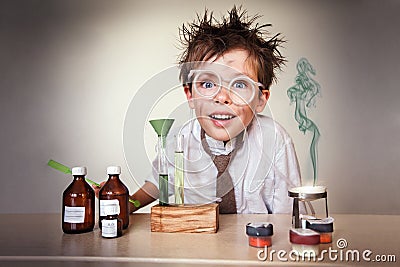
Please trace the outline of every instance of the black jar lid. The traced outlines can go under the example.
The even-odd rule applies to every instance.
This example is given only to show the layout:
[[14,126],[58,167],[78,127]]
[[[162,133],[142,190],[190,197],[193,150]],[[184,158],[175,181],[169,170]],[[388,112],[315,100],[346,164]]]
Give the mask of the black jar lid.
[[267,222],[263,223],[248,223],[246,226],[246,234],[249,236],[272,236],[273,234],[273,226],[271,223]]
[[334,219],[331,217],[326,217],[328,218],[320,219],[307,219],[306,222],[306,228],[311,229],[318,232],[323,233],[328,233],[333,232],[333,225]]

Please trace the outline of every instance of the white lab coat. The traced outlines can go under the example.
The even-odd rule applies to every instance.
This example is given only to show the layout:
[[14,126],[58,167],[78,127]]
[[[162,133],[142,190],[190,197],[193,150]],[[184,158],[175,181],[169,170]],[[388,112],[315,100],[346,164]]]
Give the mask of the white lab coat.
[[[286,131],[276,122],[269,117],[257,114],[244,135],[243,144],[232,159],[228,169],[234,183],[237,213],[290,213],[292,208],[292,200],[288,196],[288,189],[301,185],[300,171],[293,143]],[[186,204],[212,203],[218,200],[216,196],[216,182],[217,170],[210,156],[206,153],[201,144],[200,135],[201,128],[197,120],[191,122],[180,129],[174,128],[168,136],[166,148],[169,165],[169,193],[174,194],[174,155],[175,141],[174,137],[179,130],[184,136],[184,153],[185,157],[184,166],[185,170],[184,200]],[[234,149],[237,139],[225,145],[220,141],[215,140],[207,136],[207,142],[213,154],[227,154]],[[153,175],[146,180],[158,186],[157,159],[153,161]]]

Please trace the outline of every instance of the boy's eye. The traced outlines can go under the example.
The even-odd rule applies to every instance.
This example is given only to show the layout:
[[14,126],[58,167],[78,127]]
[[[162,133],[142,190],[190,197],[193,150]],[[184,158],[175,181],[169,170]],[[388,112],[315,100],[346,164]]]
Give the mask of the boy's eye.
[[249,88],[249,84],[245,81],[238,81],[234,82],[232,86],[233,86],[233,89],[236,89],[245,90]]
[[205,82],[201,82],[201,87],[205,89],[211,89],[215,87],[216,86],[214,82],[210,81],[203,81]]

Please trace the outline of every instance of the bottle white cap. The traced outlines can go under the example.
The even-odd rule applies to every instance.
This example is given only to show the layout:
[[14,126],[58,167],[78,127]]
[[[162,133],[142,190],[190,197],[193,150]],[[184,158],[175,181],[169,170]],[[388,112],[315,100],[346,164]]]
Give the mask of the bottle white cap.
[[121,174],[121,167],[119,166],[110,166],[108,167],[107,168],[107,174],[110,175]]
[[72,175],[85,175],[87,174],[87,170],[86,167],[73,167],[71,171],[72,173]]

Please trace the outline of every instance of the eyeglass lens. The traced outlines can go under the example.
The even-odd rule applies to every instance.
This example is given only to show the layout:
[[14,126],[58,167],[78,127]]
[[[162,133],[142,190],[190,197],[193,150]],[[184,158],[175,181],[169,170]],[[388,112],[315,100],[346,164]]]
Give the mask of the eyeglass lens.
[[[242,74],[241,76],[233,78],[230,82],[228,87],[224,87],[229,89],[229,93],[231,98],[234,103],[242,104],[251,101],[254,96],[256,87],[253,81],[248,77]],[[193,83],[196,90],[200,95],[207,97],[213,97],[218,93],[221,88],[221,78],[216,73],[210,72],[199,72],[194,78]]]

